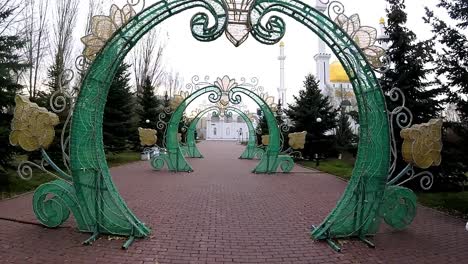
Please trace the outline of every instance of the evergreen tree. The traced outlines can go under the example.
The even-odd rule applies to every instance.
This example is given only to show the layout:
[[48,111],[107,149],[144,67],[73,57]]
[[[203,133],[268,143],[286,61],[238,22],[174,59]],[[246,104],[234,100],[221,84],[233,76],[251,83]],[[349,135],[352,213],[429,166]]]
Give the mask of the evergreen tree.
[[453,122],[454,123],[446,122],[444,125],[444,131],[442,157],[442,163],[440,167],[435,169],[443,176],[437,178],[441,183],[458,184],[466,180],[465,174],[468,170],[468,149],[465,147],[468,142],[468,101],[467,97],[468,93],[468,38],[464,32],[468,27],[468,1],[464,0],[441,0],[437,7],[445,8],[450,18],[457,22],[454,26],[450,26],[439,18],[435,17],[433,11],[426,9],[427,18],[426,22],[431,24],[433,28],[434,38],[441,44],[442,48],[436,62],[437,67],[436,72],[439,78],[443,77],[444,81],[439,81],[440,86],[448,93],[448,102],[456,105],[461,119],[461,123]]
[[347,115],[343,109],[340,113],[338,120],[338,124],[336,130],[336,141],[338,148],[343,149],[341,150],[346,150],[350,148],[355,136],[352,131],[351,128],[351,124],[349,119],[350,117],[348,114]]
[[[18,50],[22,48],[25,43],[17,36],[2,35],[0,38],[0,189],[4,189],[8,184],[8,178],[5,172],[14,154],[14,148],[9,144],[10,125],[13,115],[14,99],[17,92],[22,88],[15,80],[14,76],[11,75],[19,71],[27,65],[20,64],[19,59]],[[4,22],[12,15],[13,15],[14,9],[7,9],[0,12],[0,24]]]
[[331,105],[328,97],[322,95],[318,83],[313,75],[309,74],[304,82],[304,88],[306,89],[299,92],[299,97],[294,96],[295,103],[289,106],[289,108],[286,112],[289,117],[293,122],[293,130],[296,132],[307,131],[306,145],[304,150],[305,156],[312,157],[314,153],[329,154],[332,149],[330,146],[333,139],[325,133],[336,127],[336,112]]
[[147,77],[144,82],[143,86],[141,88],[141,94],[138,95],[138,100],[139,106],[136,112],[139,118],[139,127],[146,128],[155,129],[159,132],[157,134],[158,140],[158,145],[160,145],[163,141],[165,131],[157,129],[158,128],[159,114],[162,110],[163,105],[161,101],[157,98],[154,92],[155,88],[152,86],[150,78]]
[[128,70],[130,66],[124,63],[119,66],[119,67],[110,87],[104,112],[103,133],[106,150],[113,152],[122,151],[129,147],[129,140],[131,136],[137,133],[136,125],[132,117],[134,112],[134,103],[130,85],[130,74]]
[[[431,88],[432,83],[426,80],[427,75],[434,69],[427,69],[426,64],[433,61],[434,51],[434,44],[432,40],[422,41],[418,42],[415,33],[410,30],[406,27],[407,19],[405,8],[404,0],[386,0],[389,4],[389,8],[387,9],[388,23],[386,30],[389,37],[389,46],[387,53],[392,65],[388,71],[384,73],[380,81],[384,92],[389,92],[393,87],[400,88],[406,97],[406,106],[412,111],[415,124],[426,122],[433,118],[437,117],[441,107],[441,103],[435,99],[444,91],[439,88]],[[395,105],[392,101],[388,100],[387,104],[390,109],[394,109]],[[399,135],[399,131],[397,131],[396,135]]]
[[468,122],[468,101],[467,97],[468,93],[468,38],[465,31],[468,27],[468,1],[464,0],[441,0],[438,6],[446,9],[449,15],[453,20],[457,21],[455,27],[451,27],[438,18],[434,17],[434,13],[428,9],[426,10],[427,18],[427,22],[432,24],[435,39],[439,41],[443,48],[436,61],[437,69],[436,71],[438,76],[444,76],[446,80],[439,83],[449,95],[449,102],[456,104],[462,119],[465,123]]

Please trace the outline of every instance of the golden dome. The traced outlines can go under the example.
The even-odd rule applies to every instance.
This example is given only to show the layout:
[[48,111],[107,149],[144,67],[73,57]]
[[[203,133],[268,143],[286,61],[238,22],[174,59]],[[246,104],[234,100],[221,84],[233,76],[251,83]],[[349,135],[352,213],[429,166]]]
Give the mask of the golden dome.
[[284,47],[285,45],[286,44],[282,41],[281,43],[280,41],[280,47]]
[[330,64],[330,82],[335,83],[349,83],[350,81],[348,76],[345,70],[339,61],[336,61]]
[[382,16],[381,19],[379,21],[380,24],[385,24],[385,20]]

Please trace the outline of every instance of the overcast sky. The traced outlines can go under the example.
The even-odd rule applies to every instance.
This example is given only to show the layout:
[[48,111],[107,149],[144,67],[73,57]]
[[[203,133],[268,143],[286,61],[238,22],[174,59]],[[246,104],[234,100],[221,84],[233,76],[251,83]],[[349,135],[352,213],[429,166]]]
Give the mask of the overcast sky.
[[[244,77],[248,78],[258,77],[262,86],[272,95],[277,96],[277,89],[279,85],[279,62],[277,58],[279,54],[279,45],[269,46],[261,44],[251,37],[241,46],[236,48],[223,36],[213,42],[206,43],[197,41],[192,37],[189,25],[190,19],[197,10],[190,10],[170,18],[160,25],[161,29],[169,33],[169,37],[164,55],[164,62],[166,69],[180,72],[186,82],[190,82],[192,75],[209,76],[213,79],[227,75],[236,78]],[[286,34],[283,40],[286,44],[285,51],[287,57],[286,64],[286,83],[288,102],[292,101],[292,96],[298,94],[298,90],[302,87],[302,83],[306,74],[311,73],[315,74],[315,64],[314,57],[318,49],[318,41],[316,36],[306,28],[292,19],[285,18],[287,26]],[[346,7],[346,15],[358,13],[361,17],[362,24],[379,28],[379,19],[385,16],[386,1],[382,0],[363,1],[349,0],[341,0]],[[436,0],[408,0],[406,2],[409,22],[408,26],[422,39],[431,37],[430,28],[423,23],[424,7],[434,8]],[[80,0],[81,8],[78,21],[84,21],[87,13],[87,0]],[[76,42],[83,35],[85,23],[79,22],[76,29]],[[127,0],[116,0],[114,1],[105,1],[105,14],[108,14],[108,7],[111,2],[123,7]],[[148,6],[157,0],[146,0]],[[314,7],[315,0],[306,1]],[[77,51],[82,46],[77,46]]]

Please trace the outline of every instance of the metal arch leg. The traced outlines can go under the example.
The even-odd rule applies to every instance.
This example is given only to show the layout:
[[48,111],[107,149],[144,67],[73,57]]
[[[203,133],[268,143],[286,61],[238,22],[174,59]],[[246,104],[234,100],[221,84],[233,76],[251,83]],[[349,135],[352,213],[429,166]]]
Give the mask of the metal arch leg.
[[96,241],[99,238],[100,234],[98,231],[95,231],[92,236],[83,242],[83,245],[92,245],[92,243]]

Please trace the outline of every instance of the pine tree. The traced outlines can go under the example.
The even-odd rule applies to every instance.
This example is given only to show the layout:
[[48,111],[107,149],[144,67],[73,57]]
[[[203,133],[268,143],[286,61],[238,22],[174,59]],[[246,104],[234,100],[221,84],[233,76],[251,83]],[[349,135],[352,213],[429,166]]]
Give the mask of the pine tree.
[[346,150],[350,148],[353,140],[355,136],[352,131],[351,128],[351,124],[349,118],[351,117],[347,114],[346,114],[344,110],[342,110],[339,115],[337,128],[336,129],[336,142],[338,147],[343,150]]
[[[0,38],[0,189],[4,189],[8,184],[8,177],[5,172],[9,166],[9,162],[12,160],[15,149],[9,144],[10,124],[13,117],[14,99],[16,93],[23,87],[16,83],[14,76],[11,75],[19,71],[27,65],[20,64],[19,59],[18,50],[22,48],[25,43],[17,36],[2,35]],[[0,24],[4,22],[12,15],[13,15],[14,9],[7,9],[0,12]]]
[[[433,118],[437,117],[441,109],[441,103],[435,98],[444,91],[439,88],[430,89],[433,83],[426,81],[427,75],[434,69],[427,69],[426,65],[434,60],[434,44],[432,40],[420,41],[418,43],[416,34],[406,27],[407,19],[405,8],[404,0],[387,0],[390,6],[387,10],[388,22],[386,30],[389,37],[389,46],[387,53],[392,65],[388,71],[384,73],[380,81],[384,92],[389,92],[393,87],[400,88],[406,97],[406,106],[412,111],[415,124],[426,122]],[[395,105],[392,101],[388,100],[387,104],[390,109],[394,109]],[[399,135],[399,131],[397,131],[396,135]]]
[[427,22],[432,24],[434,37],[443,47],[442,52],[440,53],[436,62],[437,68],[436,72],[439,77],[444,76],[446,80],[440,83],[444,89],[449,95],[449,102],[456,104],[462,119],[465,123],[468,122],[468,100],[466,96],[468,95],[468,38],[464,32],[468,27],[468,1],[464,0],[441,0],[438,6],[446,9],[450,17],[457,22],[455,27],[451,27],[438,18],[434,17],[434,13],[428,9],[426,10],[427,18]]
[[[138,103],[139,105],[136,112],[139,118],[139,127],[146,128],[155,129],[159,132],[157,133],[158,139],[158,146],[163,142],[164,133],[165,131],[157,129],[158,128],[159,114],[162,110],[163,106],[162,102],[157,98],[154,92],[155,88],[152,86],[150,78],[147,77],[141,89],[141,94],[138,95]],[[168,122],[169,119],[166,118]]]
[[328,153],[333,149],[330,147],[332,139],[326,133],[336,127],[336,112],[331,105],[328,97],[322,95],[318,83],[313,75],[309,74],[304,82],[304,88],[306,89],[299,92],[299,97],[294,96],[295,103],[289,106],[289,108],[286,112],[293,123],[293,130],[296,132],[307,131],[306,145],[305,146],[304,153],[309,156],[312,157],[314,153],[319,153],[323,154]]
[[123,151],[129,147],[129,140],[131,136],[137,133],[136,125],[132,117],[134,112],[134,103],[130,85],[130,74],[128,70],[130,66],[124,63],[119,66],[119,67],[110,87],[105,108],[104,115],[103,129],[104,143],[106,150],[113,152]]
[[464,147],[468,142],[468,101],[467,97],[468,93],[468,38],[464,32],[468,27],[468,1],[464,0],[441,0],[437,7],[445,8],[450,18],[457,22],[454,26],[450,26],[439,18],[435,17],[433,11],[426,9],[426,22],[431,24],[433,28],[434,38],[441,44],[442,48],[436,62],[437,67],[436,72],[439,77],[445,79],[439,82],[440,86],[448,93],[448,102],[456,105],[461,119],[461,123],[453,122],[455,123],[446,122],[444,125],[444,131],[442,157],[442,163],[440,167],[435,169],[443,176],[438,178],[439,181],[458,184],[466,179],[465,173],[468,171],[468,149]]

